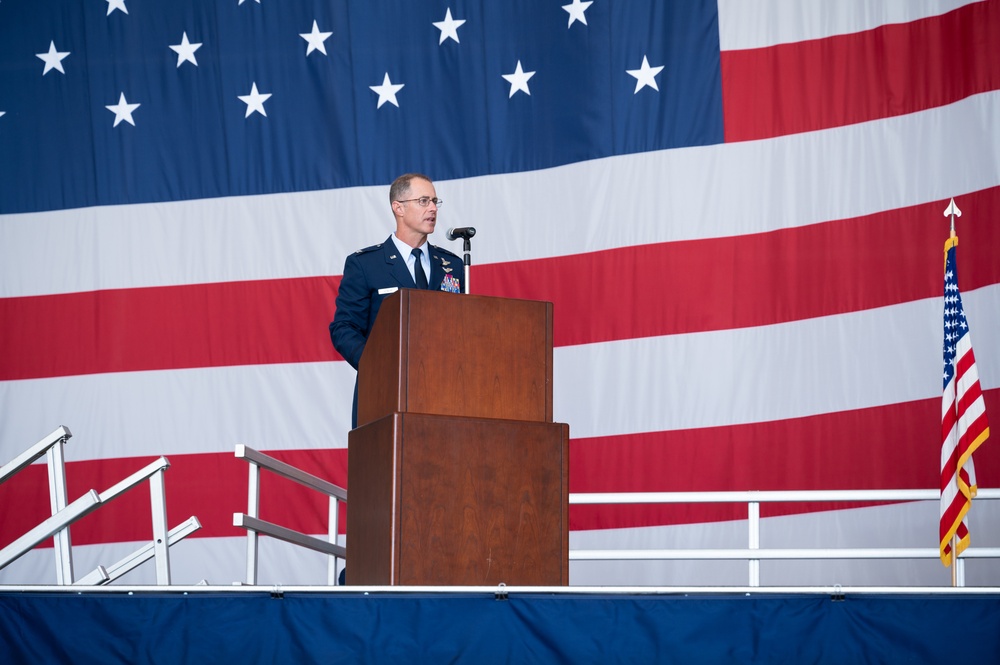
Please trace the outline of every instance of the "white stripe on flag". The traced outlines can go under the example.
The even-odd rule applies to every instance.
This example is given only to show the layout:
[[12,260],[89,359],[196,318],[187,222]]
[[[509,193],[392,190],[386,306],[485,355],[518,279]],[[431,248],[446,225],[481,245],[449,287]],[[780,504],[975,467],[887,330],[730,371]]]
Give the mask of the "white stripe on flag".
[[[653,338],[561,348],[556,351],[555,420],[569,422],[573,438],[771,421],[939,397],[941,376],[938,364],[914,362],[915,358],[935,358],[940,350],[939,299],[927,299],[895,306],[755,328]],[[1000,326],[1000,284],[965,294],[966,302]],[[1000,351],[995,344],[979,361],[984,368],[983,389],[1000,386]],[[591,376],[603,377],[599,384],[586,380]],[[643,386],[642,390],[629,390],[628,386]]]
[[[612,157],[535,172],[489,176],[437,183],[438,193],[446,202],[433,242],[449,246],[441,231],[449,226],[474,225],[478,230],[473,258],[475,265],[561,256],[643,244],[758,233],[865,215],[943,199],[1000,185],[1000,132],[982,132],[1000,117],[1000,91],[977,95],[947,106],[895,118],[767,140]],[[384,187],[376,187],[57,211],[0,217],[0,298],[137,287],[341,274],[344,258],[358,248],[383,241],[393,228]],[[956,153],[976,169],[954,168]],[[573,220],[573,232],[566,232],[565,220]],[[650,196],[665,203],[650,207]]]

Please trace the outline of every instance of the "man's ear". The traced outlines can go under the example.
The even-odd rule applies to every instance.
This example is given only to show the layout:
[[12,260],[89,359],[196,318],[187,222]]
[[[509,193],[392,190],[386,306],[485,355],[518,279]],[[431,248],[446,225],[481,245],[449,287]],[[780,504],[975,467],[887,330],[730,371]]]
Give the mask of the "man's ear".
[[402,204],[397,201],[392,201],[391,206],[392,210],[395,216],[402,216]]

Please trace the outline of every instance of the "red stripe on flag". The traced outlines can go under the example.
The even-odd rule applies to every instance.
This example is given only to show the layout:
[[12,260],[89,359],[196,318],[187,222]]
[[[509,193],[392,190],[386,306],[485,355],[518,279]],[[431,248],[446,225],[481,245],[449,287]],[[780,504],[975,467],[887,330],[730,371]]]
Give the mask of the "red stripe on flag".
[[726,142],[753,140],[847,125],[939,107],[982,92],[1000,88],[1000,57],[996,51],[1000,40],[1000,2],[993,0],[963,7],[945,14],[908,23],[888,25],[862,32],[757,49],[725,51],[721,54],[725,133]]
[[[959,414],[965,414],[981,394],[981,385],[977,379],[967,386],[963,391],[961,387],[963,382],[967,382],[971,379],[965,375],[976,367],[974,350],[970,347],[967,352],[956,359],[955,376],[955,381],[959,388],[959,392],[957,396],[957,410]],[[968,430],[973,431],[975,430],[970,423]]]
[[140,288],[0,299],[0,380],[8,380],[114,372],[318,361],[339,359],[331,344],[328,331],[340,278],[326,277]]
[[[939,487],[938,467],[931,461],[939,456],[940,399],[934,398],[915,402],[764,423],[573,440],[571,450],[571,492],[614,492],[843,489],[930,489]],[[571,529],[596,529],[704,522],[723,519],[747,519],[746,506],[742,504],[700,505],[628,506],[576,506],[571,513]],[[788,504],[763,505],[761,515],[772,516],[858,506],[862,503]],[[982,446],[976,456],[981,477],[1000,479],[1000,451]],[[1000,389],[984,391],[988,409],[1000,408]],[[907,441],[905,455],[898,450],[898,441]],[[691,468],[699,468],[699,474],[686,473]]]
[[[473,281],[477,293],[554,302],[554,345],[562,346],[654,336],[761,326],[881,307],[942,295],[940,250],[922,241],[942,229],[941,201],[855,218],[760,234],[632,247],[581,255],[477,267]],[[996,261],[995,248],[1000,246],[1000,224],[976,224],[964,232],[963,278],[967,290],[1000,282],[1000,262]],[[970,210],[1000,209],[1000,188],[992,188],[962,197]]]
[[[942,295],[939,250],[911,251],[928,245],[920,240],[941,230],[940,201],[874,215],[753,235],[639,246],[571,256],[474,267],[473,283],[478,294],[550,301],[555,304],[554,342],[561,346],[673,334],[758,326],[874,308]],[[45,296],[0,299],[0,380],[8,380],[127,371],[339,360],[329,341],[328,324],[332,320],[339,277],[322,277],[115,290]],[[993,249],[1000,246],[1000,224],[970,224],[963,234],[963,282],[968,290],[1000,282],[1000,266]],[[963,205],[976,210],[1000,209],[999,187],[963,196]]]
[[[939,482],[933,460],[941,444],[935,433],[941,401],[933,399],[882,407],[756,424],[571,440],[570,491],[576,493],[600,492],[936,488]],[[232,526],[232,513],[246,511],[248,464],[228,453],[169,456],[171,466],[165,477],[169,520],[171,527],[195,514],[204,526],[194,537],[239,536],[246,532]],[[576,530],[696,523],[746,518],[746,505],[726,504],[571,507],[571,529]],[[72,526],[72,540],[76,545],[151,539],[149,491],[139,486]],[[327,502],[321,495],[263,471],[261,518],[307,533],[326,533]],[[34,465],[0,487],[0,506],[18,505],[20,509],[0,511],[0,548],[47,517],[48,487],[44,465]],[[154,458],[128,458],[69,463],[67,472],[69,496],[75,498],[92,488],[103,491]],[[346,449],[277,451],[269,454],[341,486],[346,486]],[[866,505],[859,503],[763,505],[762,515],[771,516]],[[1000,479],[1000,447],[981,447],[976,456],[981,478]],[[1000,388],[984,392],[988,409],[1000,409]],[[909,442],[906,455],[897,450],[900,439]]]
[[959,455],[959,448],[956,446],[950,453],[948,459],[943,462],[940,474],[940,487],[943,492],[947,490],[950,484],[954,481],[956,468]]

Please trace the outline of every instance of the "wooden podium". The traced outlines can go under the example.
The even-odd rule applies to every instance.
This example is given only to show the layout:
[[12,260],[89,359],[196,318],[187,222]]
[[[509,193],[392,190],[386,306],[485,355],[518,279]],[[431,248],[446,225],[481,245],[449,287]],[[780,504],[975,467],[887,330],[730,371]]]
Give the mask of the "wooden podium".
[[359,365],[358,428],[348,434],[348,550],[347,583],[353,585],[568,585],[568,425],[552,422],[552,303],[403,289],[384,300]]

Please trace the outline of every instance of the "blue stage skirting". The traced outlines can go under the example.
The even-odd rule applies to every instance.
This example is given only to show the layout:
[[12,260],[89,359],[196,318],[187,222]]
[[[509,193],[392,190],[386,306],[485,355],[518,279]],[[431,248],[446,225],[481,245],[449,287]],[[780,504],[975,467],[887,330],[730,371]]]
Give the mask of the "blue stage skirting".
[[257,592],[149,593],[36,593],[0,592],[0,662],[8,663],[540,663],[654,662],[659,663],[996,663],[1000,662],[1000,595],[798,595],[644,595],[513,593],[504,598],[488,593],[462,593]]

